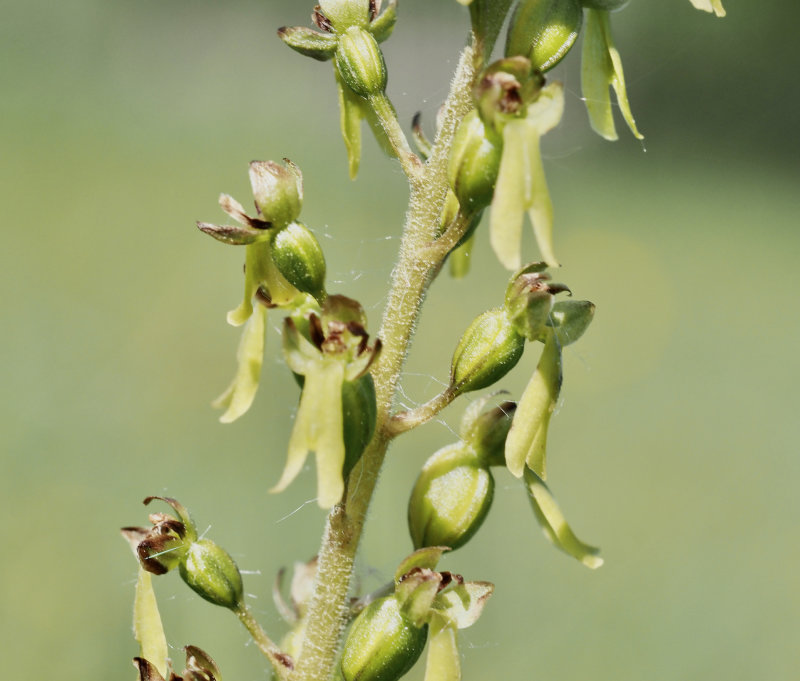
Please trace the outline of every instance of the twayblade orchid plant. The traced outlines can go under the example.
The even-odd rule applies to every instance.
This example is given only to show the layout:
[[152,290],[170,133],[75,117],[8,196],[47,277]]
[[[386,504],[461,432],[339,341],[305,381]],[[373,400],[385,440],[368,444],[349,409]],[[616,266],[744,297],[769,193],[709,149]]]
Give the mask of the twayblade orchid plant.
[[[256,214],[225,193],[218,202],[235,225],[197,223],[200,230],[225,244],[244,247],[244,296],[227,317],[230,324],[243,327],[234,380],[216,402],[226,424],[257,408],[256,396],[265,350],[267,311],[281,315],[283,359],[302,389],[287,442],[275,434],[261,453],[280,461],[286,444],[285,468],[271,492],[281,492],[304,472],[310,454],[316,461],[317,503],[328,512],[318,557],[296,563],[287,604],[281,593],[281,571],[274,592],[276,606],[290,630],[273,640],[248,607],[242,575],[229,553],[199,534],[186,508],[171,497],[147,497],[168,504],[174,513],[151,513],[151,526],[122,529],[140,565],[134,605],[134,634],[140,650],[134,661],[139,681],[220,681],[220,669],[206,652],[188,645],[184,672],[174,672],[152,582],[174,571],[200,598],[233,612],[247,629],[278,681],[397,681],[415,665],[427,648],[425,681],[460,681],[463,671],[457,631],[475,623],[496,587],[489,582],[464,580],[457,571],[439,569],[439,561],[457,562],[464,552],[448,553],[489,532],[483,525],[496,494],[495,471],[504,468],[522,484],[545,536],[564,553],[593,570],[604,563],[597,548],[579,541],[550,490],[548,472],[548,437],[563,390],[565,349],[583,336],[596,314],[592,301],[574,299],[568,286],[553,281],[547,269],[557,267],[553,205],[547,185],[541,139],[557,128],[570,98],[551,73],[582,39],[582,88],[591,127],[606,139],[617,139],[610,89],[614,90],[621,115],[635,137],[641,138],[629,105],[620,56],[611,34],[611,14],[626,4],[624,0],[458,0],[449,10],[469,12],[470,30],[430,141],[426,138],[418,115],[412,124],[415,153],[387,92],[389,68],[381,46],[391,35],[399,15],[396,0],[321,0],[309,9],[315,27],[278,28],[278,37],[297,54],[332,63],[350,176],[355,177],[361,161],[361,122],[366,118],[379,145],[397,161],[409,184],[409,204],[381,323],[371,342],[363,306],[354,297],[328,293],[324,252],[313,232],[299,220],[304,197],[302,172],[291,161],[253,161],[249,169]],[[398,568],[386,585],[371,593],[354,593],[354,564],[371,499],[391,443],[407,432],[428,423],[466,393],[481,394],[465,408],[458,440],[428,456],[410,493],[407,511],[409,537],[395,537]],[[496,292],[497,306],[479,312],[459,338],[444,324],[455,348],[448,367],[441,367],[443,390],[425,403],[404,392],[403,373],[425,298],[449,258],[451,274],[466,276],[472,251],[488,246],[512,275],[506,283],[480,271],[481,284]],[[498,398],[498,389],[530,347],[539,353],[534,371],[521,395]],[[525,253],[521,227],[528,214],[539,255]],[[724,17],[721,0],[691,0],[695,7]],[[491,51],[505,29],[502,56],[493,62]],[[486,242],[479,228],[485,211],[490,216]],[[418,406],[400,409],[400,396]]]

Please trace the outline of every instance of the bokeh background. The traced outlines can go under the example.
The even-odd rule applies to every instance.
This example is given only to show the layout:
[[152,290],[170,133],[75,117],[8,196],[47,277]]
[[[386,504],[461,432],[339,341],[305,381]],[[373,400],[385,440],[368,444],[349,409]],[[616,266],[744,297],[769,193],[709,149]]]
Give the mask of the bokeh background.
[[[225,324],[225,314],[240,298],[242,253],[199,234],[193,221],[224,221],[215,199],[222,190],[248,201],[247,161],[288,156],[302,167],[307,183],[303,218],[324,242],[333,289],[362,299],[376,329],[405,206],[403,177],[367,137],[361,176],[348,181],[330,67],[293,54],[274,37],[277,26],[306,23],[311,4],[285,1],[32,0],[4,3],[0,36],[0,146],[2,333],[0,638],[8,678],[133,678],[130,609],[136,567],[116,528],[146,522],[143,496],[168,493],[190,506],[199,524],[247,569],[246,588],[264,625],[277,636],[283,631],[268,594],[277,568],[315,554],[324,517],[314,503],[315,476],[310,469],[282,496],[265,493],[279,476],[297,391],[278,355],[278,333],[271,327],[261,391],[250,414],[224,427],[208,405],[232,375],[238,332]],[[599,306],[594,326],[579,344],[568,349],[562,404],[551,428],[549,481],[579,537],[601,546],[607,565],[592,573],[546,544],[517,481],[500,471],[494,510],[473,542],[445,560],[444,567],[498,585],[481,622],[463,634],[466,679],[796,680],[800,623],[798,360],[798,104],[795,4],[727,0],[727,19],[694,11],[687,0],[636,1],[613,18],[635,114],[647,140],[638,144],[620,124],[621,141],[611,145],[590,133],[580,98],[578,53],[556,72],[568,92],[565,120],[546,140],[547,171],[557,211],[558,278]],[[404,121],[421,109],[429,126],[443,97],[467,23],[455,1],[402,0],[397,30],[386,46],[391,95]],[[472,275],[460,283],[443,277],[431,293],[408,368],[404,400],[409,405],[431,397],[445,380],[454,343],[469,320],[501,299],[505,278],[481,229]],[[417,470],[429,453],[453,440],[462,405],[397,444],[382,478],[360,559],[359,580],[369,590],[388,578],[408,548],[404,506]],[[174,658],[187,642],[209,650],[230,680],[264,680],[267,666],[230,614],[202,603],[172,574],[156,582]],[[518,396],[537,360],[531,351],[502,386]]]

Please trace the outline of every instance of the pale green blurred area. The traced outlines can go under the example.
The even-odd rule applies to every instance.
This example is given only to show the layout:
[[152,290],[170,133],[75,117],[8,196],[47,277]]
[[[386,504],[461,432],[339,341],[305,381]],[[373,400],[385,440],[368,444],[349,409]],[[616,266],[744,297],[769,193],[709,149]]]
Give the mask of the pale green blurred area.
[[[248,573],[245,586],[264,625],[278,637],[283,630],[268,594],[277,568],[315,554],[324,517],[313,501],[316,480],[311,468],[282,496],[265,493],[278,480],[298,391],[279,358],[278,315],[272,315],[262,389],[249,415],[224,427],[208,405],[232,376],[238,334],[224,319],[240,297],[242,253],[197,233],[194,220],[225,221],[215,201],[222,190],[249,204],[247,161],[288,156],[303,168],[307,185],[303,219],[321,236],[334,289],[363,300],[376,330],[405,204],[403,177],[367,137],[359,180],[347,181],[330,67],[292,54],[273,35],[280,25],[306,23],[312,3],[83,0],[59,2],[4,3],[0,40],[0,185],[5,243],[2,253],[2,528],[0,632],[6,678],[134,678],[130,606],[137,567],[117,528],[146,522],[145,495],[170,494],[191,508],[201,530],[227,548]],[[594,326],[567,354],[563,402],[551,425],[549,483],[580,538],[601,546],[607,564],[593,573],[546,544],[518,482],[500,471],[495,507],[474,541],[445,560],[442,567],[496,583],[496,593],[479,624],[463,633],[465,679],[737,680],[797,678],[800,613],[798,363],[798,110],[795,6],[728,0],[725,20],[694,11],[687,0],[635,1],[613,21],[646,151],[620,127],[621,141],[611,145],[590,134],[581,102],[577,52],[556,73],[567,85],[567,115],[545,144],[546,167],[556,208],[559,279],[599,306]],[[431,126],[467,25],[457,3],[403,0],[397,32],[386,46],[391,94],[405,123],[420,108]],[[443,277],[430,295],[408,366],[404,403],[430,398],[445,379],[456,338],[474,316],[501,301],[506,276],[489,252],[484,225],[470,277],[458,283]],[[464,402],[394,447],[377,495],[358,570],[364,589],[378,587],[409,548],[404,507],[417,470],[432,451],[453,440]],[[188,642],[210,651],[230,681],[263,680],[267,666],[232,616],[194,597],[173,574],[155,583],[176,662]],[[537,361],[533,347],[502,386],[518,396]]]

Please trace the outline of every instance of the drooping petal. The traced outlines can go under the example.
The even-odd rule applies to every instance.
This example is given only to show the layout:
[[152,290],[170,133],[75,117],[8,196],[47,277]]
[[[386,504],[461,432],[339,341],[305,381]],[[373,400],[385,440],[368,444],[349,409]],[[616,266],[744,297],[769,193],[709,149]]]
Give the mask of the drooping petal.
[[134,636],[140,646],[140,655],[154,666],[164,678],[167,673],[168,648],[152,584],[152,575],[140,567],[137,580],[134,603]]
[[299,406],[288,448],[287,462],[280,481],[269,491],[274,492],[283,491],[299,473],[309,453],[313,451],[316,457],[318,484],[318,504],[323,508],[330,508],[341,500],[344,489],[342,470],[345,458],[341,393],[344,370],[342,363],[335,360],[327,360],[323,358],[307,371]]
[[610,29],[609,11],[588,9],[587,13],[582,56],[582,92],[592,128],[604,138],[612,141],[618,139],[613,117],[609,89],[610,85],[615,91],[621,113],[632,133],[638,139],[643,139],[637,128],[629,105],[620,55],[614,44]]
[[690,0],[694,7],[703,11],[715,13],[717,17],[722,17],[726,16],[726,12],[723,7],[721,0]]
[[555,335],[550,331],[536,369],[518,404],[510,430],[506,439],[505,450],[506,466],[515,477],[521,478],[527,465],[542,478],[546,478],[546,451],[547,433],[550,419],[558,399],[561,385],[561,348]]
[[258,305],[245,325],[237,352],[237,370],[233,380],[227,389],[212,403],[213,407],[226,409],[225,413],[220,417],[220,422],[225,423],[233,422],[246,412],[250,407],[257,391],[263,362],[267,311],[262,305]]
[[527,487],[534,512],[546,536],[553,542],[555,546],[572,556],[591,569],[595,569],[601,566],[604,561],[599,556],[599,549],[583,543],[575,535],[566,520],[550,491],[541,478],[532,471],[526,468],[524,475],[524,481]]
[[424,681],[460,681],[461,673],[460,656],[457,641],[457,632],[444,617],[434,614],[429,624],[429,638]]

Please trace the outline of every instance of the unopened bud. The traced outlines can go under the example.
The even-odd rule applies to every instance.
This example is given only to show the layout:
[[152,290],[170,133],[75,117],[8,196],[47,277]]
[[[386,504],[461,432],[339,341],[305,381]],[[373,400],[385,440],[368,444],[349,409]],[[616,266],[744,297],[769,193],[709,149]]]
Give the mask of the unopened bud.
[[554,67],[567,53],[576,41],[582,23],[583,13],[580,0],[522,0],[513,14],[508,33],[505,51],[506,56],[524,56],[530,60],[534,68],[544,72]]
[[325,296],[325,283],[326,265],[324,255],[318,241],[312,232],[301,223],[293,222],[273,235],[271,252],[273,260],[277,269],[290,284],[303,293],[308,293],[321,302]]
[[302,175],[299,168],[286,159],[284,165],[271,161],[255,161],[250,164],[250,179],[256,205],[263,220],[272,224],[273,227],[280,228],[296,220],[300,213],[303,197]]
[[409,671],[421,654],[427,638],[428,625],[416,628],[401,611],[398,601],[393,595],[372,602],[356,617],[347,636],[341,661],[341,670],[345,681],[396,681]]
[[468,214],[473,214],[485,208],[491,203],[499,169],[502,152],[502,139],[500,135],[490,130],[474,109],[463,118],[455,135],[449,160],[448,174],[450,185],[458,200],[462,210]]
[[483,313],[472,322],[460,340],[452,359],[450,388],[457,394],[481,389],[490,386],[501,378],[516,365],[524,351],[525,338],[518,333],[502,308],[497,308]]
[[445,546],[455,549],[465,544],[481,526],[493,501],[494,479],[488,468],[474,451],[463,443],[458,443],[439,450],[426,461],[415,484],[409,501],[408,518],[410,532],[415,549],[428,546]]
[[204,599],[214,604],[234,610],[241,606],[243,595],[243,585],[241,575],[234,561],[226,551],[208,539],[202,539],[191,544],[180,566],[180,573],[185,583]]
[[366,30],[353,26],[340,36],[335,58],[337,70],[345,84],[356,94],[364,98],[384,92],[387,81],[387,71],[382,53],[375,38]]

